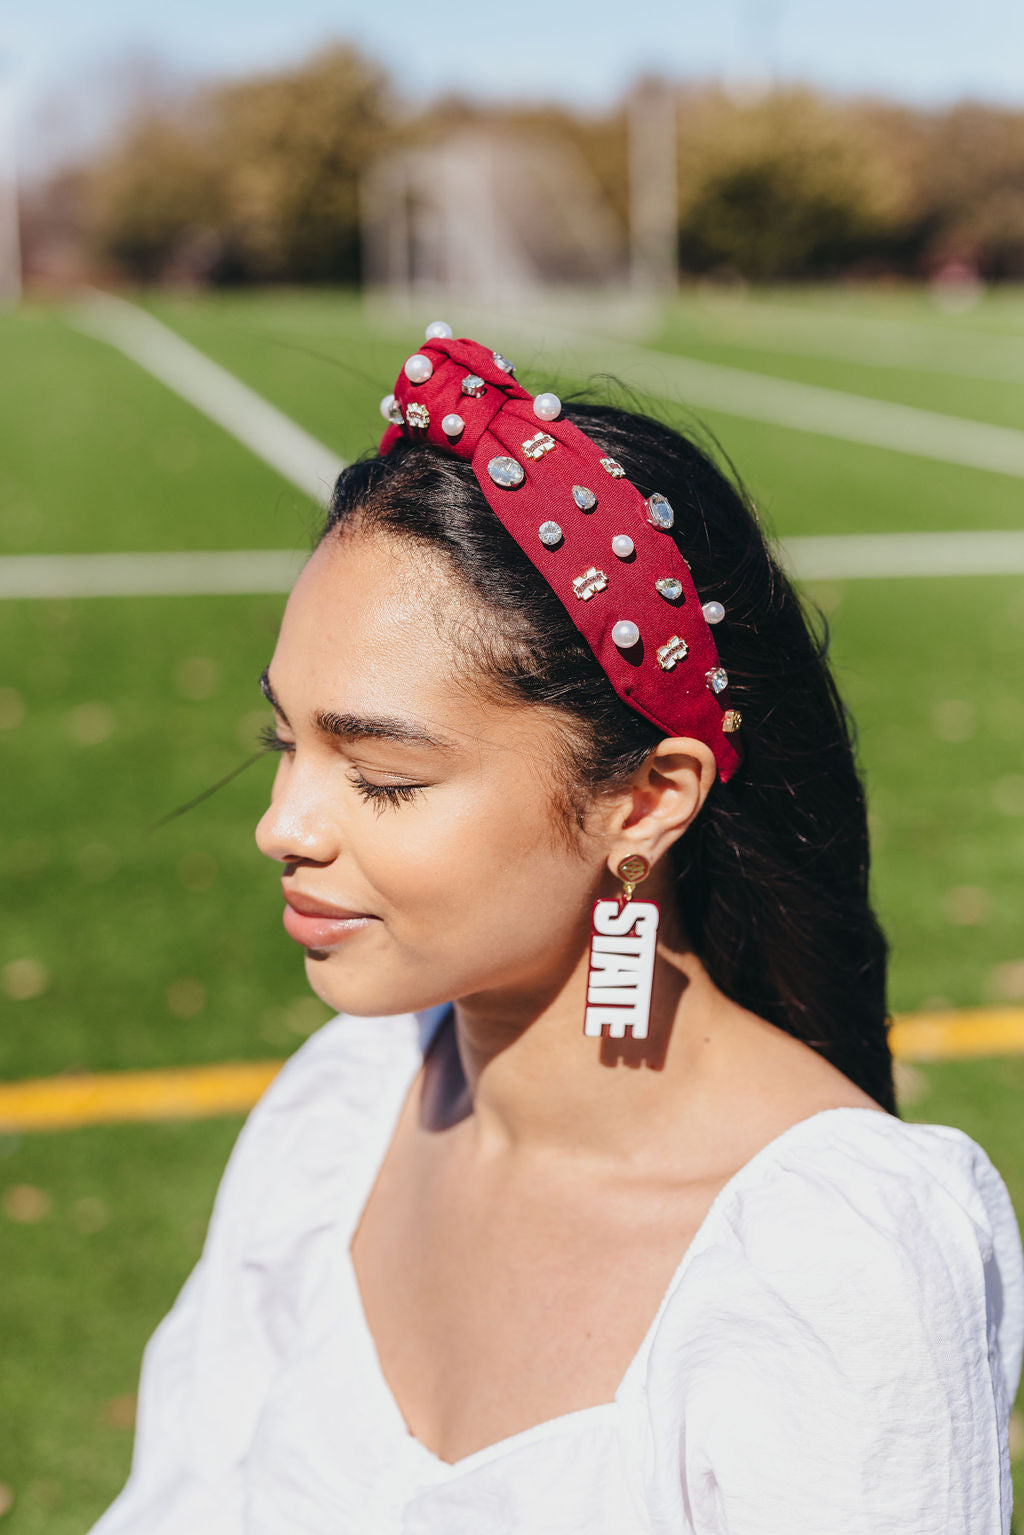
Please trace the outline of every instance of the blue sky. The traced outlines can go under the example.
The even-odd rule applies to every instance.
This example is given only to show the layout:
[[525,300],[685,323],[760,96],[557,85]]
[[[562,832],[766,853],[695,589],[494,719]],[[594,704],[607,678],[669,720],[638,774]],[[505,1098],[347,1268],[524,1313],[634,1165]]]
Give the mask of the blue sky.
[[236,74],[298,59],[330,38],[349,37],[386,65],[405,91],[422,98],[450,88],[506,99],[559,97],[577,105],[597,108],[615,97],[638,72],[655,69],[674,76],[801,79],[846,92],[868,90],[931,105],[967,96],[1024,105],[1024,2],[1008,0],[743,0],[519,0],[505,8],[489,0],[288,0],[172,0],[162,5],[114,0],[0,0],[0,60],[14,85],[25,136],[39,135],[42,106],[47,105],[50,138],[91,132],[102,119],[108,70],[130,56],[156,58],[186,76]]

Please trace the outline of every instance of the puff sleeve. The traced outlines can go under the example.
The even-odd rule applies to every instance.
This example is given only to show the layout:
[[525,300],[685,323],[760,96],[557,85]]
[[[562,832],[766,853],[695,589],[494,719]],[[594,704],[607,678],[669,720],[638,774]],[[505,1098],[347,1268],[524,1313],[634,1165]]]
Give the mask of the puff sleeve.
[[1005,1186],[981,1147],[949,1126],[912,1126],[865,1110],[841,1110],[828,1132],[799,1136],[717,1213],[712,1239],[702,1246],[665,1311],[648,1363],[649,1401],[661,1404],[653,1475],[654,1530],[711,1535],[1009,1535],[1011,1498],[1007,1421],[1020,1374],[1024,1295],[1020,1235]]
[[317,1285],[323,1282],[337,1220],[347,1207],[374,1122],[389,1113],[405,1089],[406,1068],[419,1059],[413,1015],[366,1022],[341,1016],[324,1026],[291,1057],[244,1124],[219,1187],[203,1252],[172,1308],[151,1337],[144,1353],[131,1475],[123,1491],[94,1528],[94,1535],[234,1535],[245,1527],[245,1468],[264,1404]]

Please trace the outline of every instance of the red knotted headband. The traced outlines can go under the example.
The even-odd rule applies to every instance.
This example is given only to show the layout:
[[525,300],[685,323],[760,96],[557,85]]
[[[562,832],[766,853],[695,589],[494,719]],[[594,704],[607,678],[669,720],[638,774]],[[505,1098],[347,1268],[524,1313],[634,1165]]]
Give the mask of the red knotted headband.
[[623,469],[561,413],[555,395],[531,396],[517,383],[507,359],[471,340],[453,339],[439,323],[430,327],[423,350],[409,359],[382,408],[390,422],[379,449],[387,454],[403,437],[426,441],[470,462],[491,509],[555,592],[622,700],[669,735],[699,738],[713,750],[721,779],[727,782],[743,758],[737,738],[740,714],[729,706],[728,683],[709,625],[725,616],[720,603],[701,604],[689,567],[668,531],[675,515],[663,496],[644,498],[624,476]]

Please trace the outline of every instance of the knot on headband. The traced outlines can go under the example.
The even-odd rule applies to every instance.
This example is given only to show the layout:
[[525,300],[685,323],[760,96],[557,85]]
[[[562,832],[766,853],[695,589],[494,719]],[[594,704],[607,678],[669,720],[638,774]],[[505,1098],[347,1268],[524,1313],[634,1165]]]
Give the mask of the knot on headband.
[[670,533],[677,515],[665,496],[656,492],[645,499],[628,480],[622,467],[561,413],[561,402],[550,392],[532,396],[517,382],[509,359],[473,341],[452,338],[449,327],[439,322],[429,327],[423,349],[407,359],[394,390],[380,406],[389,424],[378,450],[385,455],[401,440],[425,441],[470,462],[488,504],[555,593],[622,700],[669,735],[699,738],[713,751],[721,779],[726,782],[743,760],[737,737],[741,715],[730,706],[727,673],[722,666],[710,627],[726,617],[720,602],[701,603],[689,567]]

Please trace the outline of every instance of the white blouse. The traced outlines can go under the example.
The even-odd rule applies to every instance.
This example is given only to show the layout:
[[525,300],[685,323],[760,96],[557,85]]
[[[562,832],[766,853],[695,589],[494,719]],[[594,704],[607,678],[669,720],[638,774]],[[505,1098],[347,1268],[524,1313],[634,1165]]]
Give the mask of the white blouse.
[[979,1145],[956,1128],[911,1124],[855,1106],[825,1109],[792,1126],[755,1155],[720,1191],[681,1262],[612,1401],[546,1421],[448,1465],[409,1433],[382,1373],[357,1290],[348,1246],[427,1044],[448,1011],[330,1021],[295,1054],[249,1117],[223,1176],[202,1257],[144,1354],[134,1461],[127,1485],[93,1535],[673,1535],[1009,1535],[1011,1505],[1007,1419],[1019,1379],[1024,1331],[1024,1268],[1019,1231],[1004,1183]]

